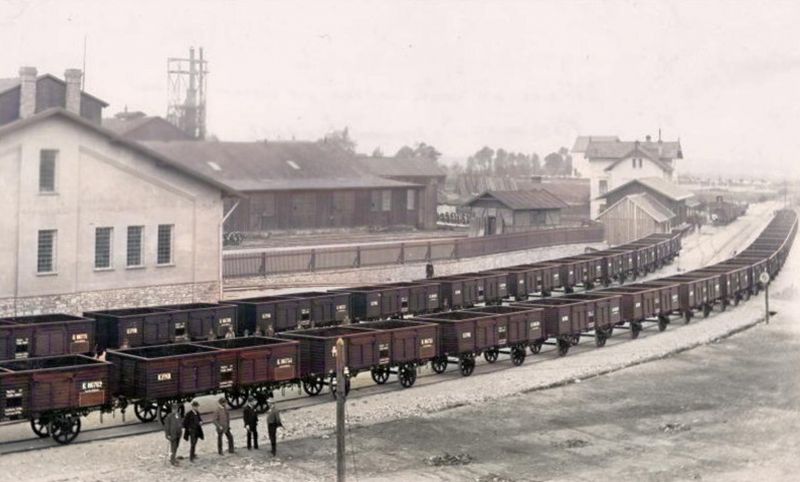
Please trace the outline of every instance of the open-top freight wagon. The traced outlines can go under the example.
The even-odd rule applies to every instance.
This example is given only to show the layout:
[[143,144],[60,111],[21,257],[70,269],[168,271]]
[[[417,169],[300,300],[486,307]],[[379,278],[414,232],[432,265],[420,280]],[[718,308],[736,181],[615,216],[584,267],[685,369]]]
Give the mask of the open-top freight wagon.
[[[600,347],[604,346],[607,340],[613,332],[614,326],[620,324],[623,320],[621,316],[621,296],[612,292],[588,292],[568,295],[559,299],[585,301],[589,303],[587,307],[587,330],[594,330],[594,335],[596,346]],[[572,344],[577,344],[579,337],[572,339]]]
[[91,319],[64,314],[38,315],[0,318],[0,360],[9,360],[33,357],[55,356],[71,354],[92,354],[95,349],[95,322]]
[[680,284],[676,282],[665,282],[661,283],[638,283],[610,288],[600,291],[604,293],[612,293],[620,296],[620,306],[622,319],[628,323],[632,338],[637,338],[643,327],[643,323],[650,320],[657,322],[659,331],[664,331],[670,322],[670,314],[680,311],[679,294]]
[[63,356],[13,360],[0,363],[0,412],[0,420],[28,419],[35,434],[42,438],[50,436],[59,444],[68,444],[77,437],[81,429],[81,418],[93,410],[111,411],[112,398],[109,386],[110,364],[84,355],[67,355]]
[[401,282],[348,288],[334,291],[349,293],[350,299],[351,311],[354,321],[360,321],[386,319],[414,314],[434,312],[440,309],[438,284],[423,281],[415,282]]
[[690,271],[682,274],[650,281],[649,284],[660,285],[677,283],[679,286],[678,291],[680,308],[680,312],[687,323],[692,319],[696,310],[701,311],[704,317],[708,316],[716,303],[722,303],[722,292],[719,273],[715,273]]
[[532,300],[511,304],[514,306],[542,308],[545,327],[545,332],[542,338],[532,341],[530,345],[531,352],[537,354],[548,338],[554,338],[560,357],[568,353],[569,347],[577,341],[582,333],[589,331],[589,318],[588,311],[592,309],[594,302],[589,300],[579,300],[562,298],[547,298],[536,300]]
[[498,346],[484,350],[483,355],[487,362],[494,363],[500,353],[509,355],[514,365],[521,365],[525,359],[525,349],[532,341],[541,339],[544,335],[543,309],[519,306],[502,306],[471,307],[467,311],[505,318],[504,322],[498,324]]
[[358,326],[381,331],[390,335],[388,339],[388,358],[379,359],[379,365],[371,368],[371,374],[374,381],[378,384],[383,384],[387,382],[390,374],[395,374],[403,387],[410,388],[415,383],[417,374],[417,367],[424,365],[438,354],[439,332],[437,324],[415,320],[392,319],[360,323]]
[[564,288],[561,277],[561,271],[559,265],[552,262],[540,262],[536,263],[518,265],[503,269],[498,271],[507,273],[507,282],[509,297],[513,297],[517,301],[525,300],[530,296],[538,295],[543,296],[549,296],[554,289]]

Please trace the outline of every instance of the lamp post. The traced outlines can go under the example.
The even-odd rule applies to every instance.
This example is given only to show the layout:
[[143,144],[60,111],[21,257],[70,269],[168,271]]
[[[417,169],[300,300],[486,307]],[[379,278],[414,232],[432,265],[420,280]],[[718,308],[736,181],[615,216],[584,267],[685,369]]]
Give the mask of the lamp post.
[[769,324],[770,315],[769,306],[769,290],[770,276],[765,270],[759,277],[759,281],[764,285],[765,297],[765,318],[766,324]]

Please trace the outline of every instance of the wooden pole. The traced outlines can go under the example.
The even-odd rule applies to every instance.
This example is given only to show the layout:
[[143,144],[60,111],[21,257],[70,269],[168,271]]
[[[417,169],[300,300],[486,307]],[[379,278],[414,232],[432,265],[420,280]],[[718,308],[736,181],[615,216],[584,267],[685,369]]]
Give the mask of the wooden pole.
[[336,463],[337,465],[337,482],[345,482],[345,410],[346,384],[344,372],[346,361],[344,342],[343,338],[339,338],[336,343],[336,421],[337,443]]
[[770,320],[769,301],[769,283],[768,281],[765,285],[765,316],[766,324],[768,325]]

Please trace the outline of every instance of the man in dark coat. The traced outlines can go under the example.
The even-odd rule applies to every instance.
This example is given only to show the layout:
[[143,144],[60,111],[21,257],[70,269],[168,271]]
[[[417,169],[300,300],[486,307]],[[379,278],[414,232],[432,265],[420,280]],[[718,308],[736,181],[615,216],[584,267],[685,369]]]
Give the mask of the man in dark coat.
[[184,435],[184,439],[190,441],[190,461],[194,461],[196,458],[196,446],[198,439],[204,439],[201,416],[199,412],[199,404],[197,401],[193,401],[191,405],[192,409],[185,415],[183,423],[185,431]]
[[269,408],[267,420],[269,438],[271,445],[271,452],[274,457],[276,455],[277,431],[278,427],[283,427],[279,411],[273,399],[268,400]]
[[179,411],[179,405],[176,401],[171,404],[171,412],[166,416],[164,425],[165,435],[170,444],[170,463],[173,465],[178,465],[176,455],[182,433],[183,421]]
[[252,447],[258,450],[258,413],[255,406],[255,398],[249,397],[243,412],[243,419],[245,428],[247,432],[247,449],[251,450]]

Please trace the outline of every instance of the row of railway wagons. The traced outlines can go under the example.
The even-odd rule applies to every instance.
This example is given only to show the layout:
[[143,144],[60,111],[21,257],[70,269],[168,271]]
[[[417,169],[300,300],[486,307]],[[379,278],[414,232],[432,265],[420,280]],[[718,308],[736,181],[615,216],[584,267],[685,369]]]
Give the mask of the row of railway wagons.
[[[537,354],[544,344],[555,344],[561,356],[584,336],[591,336],[600,347],[615,329],[626,329],[636,339],[644,323],[656,323],[662,331],[679,316],[686,323],[699,313],[707,316],[715,305],[723,309],[760,291],[759,273],[777,274],[785,260],[797,229],[796,214],[780,210],[759,237],[746,249],[724,262],[657,280],[618,284],[652,271],[672,260],[680,248],[679,236],[656,235],[630,245],[584,255],[483,273],[476,273],[332,292],[333,302],[321,324],[311,316],[301,324],[292,314],[283,325],[278,309],[287,305],[262,305],[263,298],[193,308],[220,310],[224,323],[207,314],[202,329],[191,328],[192,314],[180,314],[182,306],[161,307],[109,315],[119,318],[101,323],[102,317],[70,319],[69,323],[95,319],[94,333],[128,334],[127,347],[112,347],[112,342],[104,341],[105,361],[84,354],[38,357],[37,350],[0,363],[0,414],[2,419],[30,419],[33,430],[40,436],[51,436],[59,443],[70,443],[80,432],[81,417],[94,410],[107,411],[132,405],[136,416],[144,422],[163,417],[172,401],[186,401],[204,394],[224,393],[231,407],[241,406],[248,395],[254,395],[262,409],[271,392],[298,383],[310,395],[319,394],[326,385],[335,391],[333,346],[339,338],[344,339],[349,376],[369,371],[376,384],[386,383],[393,374],[405,388],[414,385],[418,367],[429,363],[438,374],[455,364],[463,376],[471,375],[479,355],[491,363],[506,353],[514,365],[523,364],[528,350]],[[181,337],[170,335],[159,344],[150,344],[152,333],[161,333],[144,320],[126,324],[121,318],[152,314],[181,318]],[[253,321],[253,329],[270,335],[214,339]],[[287,295],[292,303],[318,299],[327,293]],[[344,325],[335,321],[337,304],[345,305],[344,314],[356,322]],[[193,333],[201,333],[207,328],[214,336],[194,338]],[[578,285],[599,288],[591,291],[573,292]],[[23,326],[24,320],[12,319],[7,322]],[[29,349],[36,349],[35,336]],[[561,296],[547,296],[561,290]]]

